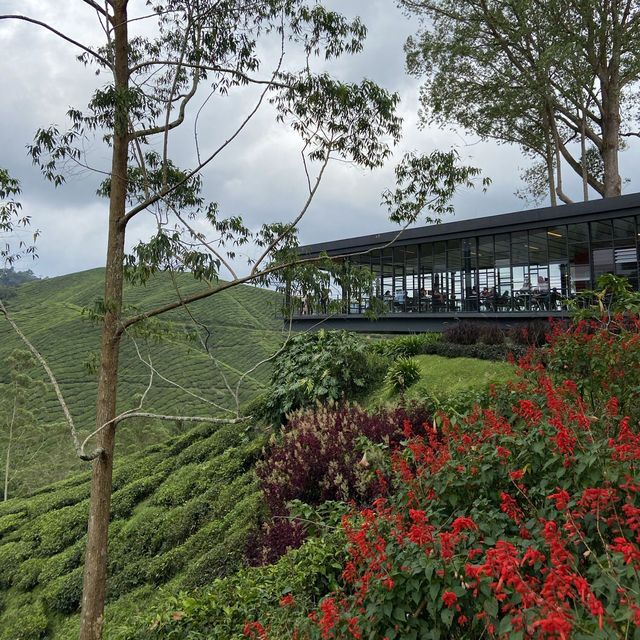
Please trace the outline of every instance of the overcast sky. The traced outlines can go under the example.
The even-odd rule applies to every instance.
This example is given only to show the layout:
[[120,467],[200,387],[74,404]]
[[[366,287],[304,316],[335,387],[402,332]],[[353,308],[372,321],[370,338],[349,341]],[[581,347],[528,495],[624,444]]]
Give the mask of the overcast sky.
[[[37,128],[51,124],[66,128],[65,113],[70,106],[84,108],[93,89],[104,81],[75,60],[78,50],[41,28],[24,23],[2,20],[0,24],[1,75],[2,79],[0,165],[21,181],[23,210],[32,217],[32,226],[42,231],[38,244],[39,259],[34,263],[22,263],[18,268],[32,268],[39,276],[54,276],[105,265],[107,202],[95,195],[99,175],[76,167],[62,188],[54,189],[31,164],[25,149]],[[331,3],[349,16],[360,15],[369,29],[364,51],[331,65],[332,75],[353,82],[367,76],[402,97],[400,111],[404,118],[404,139],[385,168],[370,173],[343,163],[333,163],[301,228],[301,241],[306,244],[394,229],[380,203],[380,192],[393,185],[393,166],[405,150],[425,152],[456,147],[465,163],[479,167],[494,181],[485,195],[480,188],[457,195],[455,219],[502,213],[528,207],[514,195],[522,168],[528,164],[517,148],[483,143],[461,131],[419,130],[417,123],[417,98],[419,82],[404,72],[403,42],[419,25],[404,16],[391,0],[337,0]],[[264,221],[293,219],[306,196],[299,140],[275,122],[269,109],[265,109],[204,175],[205,196],[218,202],[224,215],[240,215],[254,228]],[[101,42],[94,13],[79,0],[0,0],[0,13],[18,13],[40,19],[82,41]],[[251,90],[240,90],[233,98],[212,100],[200,115],[199,142],[209,148],[225,139],[231,127],[248,110],[254,95]],[[193,166],[193,126],[187,123],[171,151],[187,166]],[[109,165],[109,152],[96,141],[87,148],[92,165],[105,171]],[[154,231],[150,217],[140,219],[129,229],[128,246]],[[622,166],[633,167],[633,155],[626,154]],[[130,4],[143,6],[141,0]]]

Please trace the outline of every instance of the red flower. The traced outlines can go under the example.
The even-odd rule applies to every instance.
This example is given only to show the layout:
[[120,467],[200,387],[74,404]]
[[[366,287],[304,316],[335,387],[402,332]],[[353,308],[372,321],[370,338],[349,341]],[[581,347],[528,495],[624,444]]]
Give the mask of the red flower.
[[457,534],[462,530],[466,529],[469,530],[478,530],[478,526],[475,524],[471,518],[459,517],[454,520],[451,527],[452,533]]
[[281,598],[279,605],[280,607],[293,606],[295,603],[293,596],[289,593]]
[[457,597],[455,593],[450,591],[445,591],[442,596],[443,603],[449,608],[450,608],[457,603]]

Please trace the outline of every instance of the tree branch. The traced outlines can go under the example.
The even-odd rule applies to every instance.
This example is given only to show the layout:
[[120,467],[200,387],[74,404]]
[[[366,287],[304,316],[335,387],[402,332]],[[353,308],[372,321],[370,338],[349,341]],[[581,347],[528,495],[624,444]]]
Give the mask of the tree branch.
[[47,24],[41,21],[25,16],[15,14],[13,15],[0,15],[0,20],[5,19],[9,19],[20,20],[40,26],[50,31],[64,40],[78,47],[91,55],[108,68],[112,69],[112,64],[105,58],[88,47],[73,39]]
[[106,11],[99,5],[93,0],[82,0],[82,2],[83,2],[95,10],[96,12],[109,19],[110,17]]
[[[123,322],[120,329],[121,333],[134,324],[142,320],[160,315],[184,305],[204,299],[212,295],[239,285],[252,282],[258,279],[296,265],[309,264],[326,260],[326,256],[316,256],[318,257],[305,258],[291,261],[287,263],[272,266],[257,273],[248,275],[190,296],[182,300],[176,301],[131,317]],[[375,251],[387,248],[395,243],[413,220],[408,220],[392,239],[380,247],[375,247],[355,253],[348,253],[331,256],[332,261],[357,256],[363,256]]]
[[71,415],[58,383],[51,369],[43,357],[31,342],[25,336],[9,314],[2,300],[0,300],[0,311],[5,317],[20,338],[33,354],[44,369],[47,374],[56,394],[59,403],[63,411],[66,420],[70,428],[76,454],[81,460],[88,461],[95,459],[103,453],[103,448],[97,448],[89,454],[84,454],[84,444],[80,445],[76,429]]
[[[194,169],[186,174],[185,178],[174,185],[160,191],[136,206],[125,214],[122,224],[126,226],[129,221],[136,215],[148,207],[169,194],[178,187],[187,182],[213,160],[230,144],[235,140],[258,110],[263,102],[269,87],[263,90],[256,104],[233,134],[211,154]],[[279,70],[282,60],[281,56],[278,66],[274,72],[274,78]],[[162,127],[159,132],[162,132]]]
[[114,419],[113,423],[115,424],[131,418],[146,418],[170,421],[210,423],[213,424],[238,424],[253,419],[249,416],[234,418],[218,418],[202,416],[189,416],[171,415],[157,414],[145,412],[133,412],[125,414]]
[[322,164],[314,185],[310,192],[304,205],[299,214],[277,238],[269,245],[258,259],[252,269],[251,274],[256,273],[257,269],[260,264],[286,235],[288,235],[291,231],[298,223],[306,213],[315,195],[320,184],[321,180],[330,158],[330,145],[327,151],[326,156]]

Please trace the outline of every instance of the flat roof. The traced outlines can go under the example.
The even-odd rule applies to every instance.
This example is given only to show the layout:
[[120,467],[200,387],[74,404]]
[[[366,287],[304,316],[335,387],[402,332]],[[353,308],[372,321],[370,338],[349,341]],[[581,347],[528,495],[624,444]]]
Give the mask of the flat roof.
[[635,214],[629,209],[637,209],[640,214],[640,192],[611,198],[601,198],[584,202],[514,212],[406,229],[398,237],[399,230],[301,246],[299,250],[302,255],[312,257],[324,252],[329,255],[346,254],[380,248],[393,243],[393,247],[419,243],[452,239],[462,237],[476,236],[525,230],[560,224],[585,222],[597,219],[606,213],[608,218],[621,217]]

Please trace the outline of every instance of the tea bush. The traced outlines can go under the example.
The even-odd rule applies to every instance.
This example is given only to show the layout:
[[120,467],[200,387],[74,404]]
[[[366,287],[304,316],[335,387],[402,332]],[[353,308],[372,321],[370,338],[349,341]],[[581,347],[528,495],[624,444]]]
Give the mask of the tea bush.
[[196,593],[165,596],[149,611],[138,615],[136,619],[132,616],[108,636],[114,640],[139,640],[164,639],[179,640],[189,638],[205,637],[211,640],[239,640],[245,638],[244,629],[246,620],[262,619],[274,638],[288,638],[292,620],[303,611],[316,607],[324,595],[338,588],[341,581],[340,574],[346,558],[344,533],[340,529],[329,532],[321,538],[308,538],[300,549],[291,552],[275,564],[245,569],[230,577],[213,579],[206,587]]
[[[122,458],[115,469],[109,544],[106,616],[108,620],[122,620],[150,599],[154,590],[170,582],[178,588],[197,588],[225,574],[235,572],[245,564],[245,548],[260,524],[261,501],[252,467],[266,442],[266,437],[255,430],[249,439],[246,425],[203,425],[184,435],[134,455]],[[33,637],[77,638],[77,614],[82,582],[82,562],[86,541],[87,499],[89,491],[89,474],[83,474],[37,491],[32,498],[16,498],[0,504],[0,640]],[[24,620],[23,628],[19,625],[20,615],[32,615],[34,619]],[[135,593],[145,593],[137,601]]]

